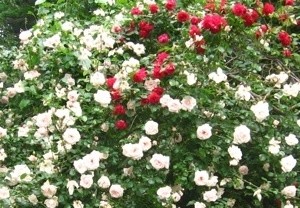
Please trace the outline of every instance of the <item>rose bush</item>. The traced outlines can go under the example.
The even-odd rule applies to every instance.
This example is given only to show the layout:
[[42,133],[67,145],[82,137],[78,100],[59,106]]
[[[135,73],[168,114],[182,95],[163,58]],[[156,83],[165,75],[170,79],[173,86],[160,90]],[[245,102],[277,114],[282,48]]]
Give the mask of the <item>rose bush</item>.
[[300,204],[298,184],[300,179],[298,173],[300,124],[299,33],[300,18],[298,1],[279,1],[275,3],[255,1],[201,1],[186,6],[183,2],[174,0],[158,1],[147,0],[125,6],[121,2],[93,0],[99,8],[84,16],[62,11],[68,4],[61,1],[55,4],[42,0],[38,0],[39,19],[33,28],[20,34],[21,44],[19,48],[1,49],[0,96],[1,100],[0,141],[0,203],[2,207],[181,207],[250,207],[295,207]]

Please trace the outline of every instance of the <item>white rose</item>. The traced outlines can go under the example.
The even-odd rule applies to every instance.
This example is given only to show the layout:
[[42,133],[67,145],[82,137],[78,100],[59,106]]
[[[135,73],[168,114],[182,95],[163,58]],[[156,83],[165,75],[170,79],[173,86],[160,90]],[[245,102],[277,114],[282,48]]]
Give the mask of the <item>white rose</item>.
[[123,152],[122,152],[124,156],[131,158],[134,160],[138,160],[142,158],[143,156],[143,150],[141,145],[139,144],[135,144],[129,143],[122,146],[122,148]]
[[112,184],[109,190],[109,192],[112,198],[119,198],[123,196],[124,190],[121,185],[117,184],[113,184],[113,186]]
[[182,108],[183,110],[192,111],[196,105],[197,104],[196,99],[191,96],[186,96],[181,100]]
[[145,124],[144,129],[147,135],[154,135],[158,133],[158,123],[154,121],[149,121]]
[[228,152],[231,158],[235,159],[236,160],[241,160],[242,158],[242,152],[240,148],[237,146],[233,145],[228,148]]
[[67,186],[69,194],[69,195],[73,195],[74,191],[74,188],[79,188],[79,186],[77,182],[73,180],[69,180],[71,181],[68,181]]
[[251,106],[250,110],[254,113],[257,121],[260,122],[261,122],[266,119],[269,115],[269,104],[266,102],[260,101],[256,104]]
[[286,137],[285,138],[286,143],[290,146],[294,146],[294,145],[298,144],[299,141],[298,140],[294,134],[290,134]]
[[234,138],[233,143],[236,144],[240,144],[249,142],[251,138],[250,131],[250,130],[247,126],[243,125],[239,125],[241,126],[236,127],[234,132],[233,135]]
[[143,151],[148,151],[152,146],[152,144],[151,139],[145,136],[143,136],[139,139],[139,143],[141,146]]
[[292,155],[289,155],[289,156],[282,158],[280,162],[282,170],[285,172],[289,172],[293,170],[292,169],[296,166],[297,160],[295,159],[294,158]]
[[75,128],[67,128],[63,134],[62,136],[64,140],[65,141],[70,144],[73,145],[77,143],[77,141],[78,143],[81,137],[79,131]]
[[161,154],[154,154],[150,160],[151,165],[157,170],[165,168],[168,169],[169,167],[170,162],[170,158],[169,156],[165,156]]
[[172,190],[170,186],[164,186],[166,187],[162,187],[157,190],[157,194],[159,198],[159,199],[164,200],[164,199],[168,199],[171,195]]
[[211,187],[216,186],[218,182],[218,177],[216,176],[211,176],[208,181],[207,180],[206,186]]
[[220,83],[227,80],[227,78],[226,74],[224,74],[222,69],[219,67],[218,69],[217,67],[217,72],[213,72],[209,74],[209,79],[211,79],[218,84],[219,83]]
[[69,101],[74,102],[78,100],[79,95],[77,91],[75,90],[73,90],[69,92],[68,93],[67,97]]
[[196,202],[194,205],[194,208],[206,208],[206,205],[204,203],[200,202]]
[[68,22],[64,22],[61,26],[61,27],[63,31],[72,31],[74,26],[75,25],[71,22],[67,21]]
[[100,161],[101,153],[98,151],[93,150],[90,154],[88,154],[82,158],[84,162],[87,169],[90,170],[96,170],[99,166]]
[[218,191],[217,193],[216,189],[212,189],[209,191],[205,191],[203,194],[203,199],[208,202],[212,202],[216,201],[219,197],[218,196]]
[[111,184],[111,183],[108,177],[103,175],[102,175],[97,182],[98,186],[104,189],[109,188],[109,187]]
[[96,94],[94,94],[94,97],[95,101],[101,104],[101,106],[105,107],[109,107],[108,106],[111,102],[112,99],[110,94],[109,91],[103,90],[98,90]]
[[45,200],[44,203],[45,204],[47,208],[54,208],[58,206],[58,197],[55,196],[55,197],[48,199]]
[[2,138],[6,136],[7,136],[7,129],[3,129],[5,128],[0,127],[0,138]]
[[249,101],[251,97],[251,92],[250,94],[251,88],[248,86],[246,87],[242,85],[241,84],[238,88],[238,89],[235,93],[235,98],[241,100]]
[[212,135],[212,131],[211,133],[212,127],[208,124],[203,124],[205,125],[198,126],[197,131],[197,138],[199,138],[201,140],[205,140],[211,137]]
[[281,192],[281,194],[285,195],[286,198],[291,198],[296,196],[296,194],[297,188],[295,186],[291,185],[292,186],[288,186],[284,188]]
[[80,186],[87,189],[91,187],[93,183],[93,175],[89,174],[87,175],[81,175],[80,182]]
[[96,72],[94,73],[90,76],[90,83],[94,86],[100,86],[104,84],[105,84],[105,80],[106,82],[104,74],[100,72]]
[[10,197],[10,195],[9,188],[7,187],[0,187],[0,200],[6,199]]
[[41,190],[44,196],[48,198],[49,198],[53,197],[56,193],[57,191],[57,187],[55,185],[51,185],[48,180],[41,186]]
[[36,125],[41,128],[44,127],[46,128],[47,127],[52,123],[51,113],[46,112],[44,113],[38,114],[36,117]]
[[29,30],[25,30],[27,31],[22,31],[19,36],[19,38],[21,41],[21,42],[26,44],[29,40],[29,39],[32,35],[32,32]]
[[[189,73],[188,71],[184,71],[184,73],[186,76],[187,80],[187,84],[189,85],[193,85],[197,82],[197,78],[195,74],[193,73]],[[193,44],[193,41],[190,43]]]
[[73,204],[73,208],[84,208],[84,204],[79,200],[77,200],[73,201],[73,202],[72,206]]
[[209,174],[206,170],[202,170],[202,171],[197,170],[195,173],[194,182],[197,184],[195,185],[202,186],[206,185],[209,179]]

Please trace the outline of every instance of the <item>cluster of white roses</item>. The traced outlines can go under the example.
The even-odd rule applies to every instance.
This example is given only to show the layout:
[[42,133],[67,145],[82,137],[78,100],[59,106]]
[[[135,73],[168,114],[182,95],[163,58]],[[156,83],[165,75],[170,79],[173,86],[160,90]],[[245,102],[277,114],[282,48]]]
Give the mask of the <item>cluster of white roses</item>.
[[166,94],[164,94],[160,99],[160,103],[162,107],[167,107],[170,112],[179,113],[180,110],[183,110],[191,112],[197,104],[196,100],[194,97],[190,96],[184,96],[182,100],[176,99],[171,98],[170,95]]

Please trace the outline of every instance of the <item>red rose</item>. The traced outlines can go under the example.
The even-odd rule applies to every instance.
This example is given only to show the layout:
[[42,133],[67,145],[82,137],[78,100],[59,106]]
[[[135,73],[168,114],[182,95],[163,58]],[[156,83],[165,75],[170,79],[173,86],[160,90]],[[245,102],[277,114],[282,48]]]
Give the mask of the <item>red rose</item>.
[[218,33],[222,28],[223,27],[227,25],[227,23],[225,19],[221,16],[218,14],[210,14],[205,16],[202,22],[203,28],[209,30],[213,33]]
[[162,95],[164,93],[164,89],[161,87],[157,87],[153,89],[152,92],[154,92],[158,94],[158,95]]
[[258,12],[252,9],[248,9],[247,11],[242,17],[244,21],[244,23],[246,26],[250,26],[252,25],[258,20],[259,16]]
[[146,21],[141,21],[139,24],[139,26],[140,30],[144,30],[149,32],[153,30],[154,27],[153,24],[150,23]]
[[283,53],[283,56],[288,57],[289,57],[293,54],[292,53],[289,49],[284,49],[282,53]]
[[135,7],[131,9],[131,14],[134,15],[138,15],[142,14],[142,11],[138,8],[140,7]]
[[278,34],[278,38],[282,45],[284,46],[288,46],[290,45],[292,40],[290,36],[287,32],[283,31],[282,31]]
[[245,15],[247,11],[247,7],[244,5],[240,3],[236,3],[232,8],[232,11],[235,16],[241,16]]
[[151,92],[147,97],[148,103],[151,104],[155,104],[159,103],[161,96],[162,95],[160,95],[155,92]]
[[196,41],[194,42],[196,53],[200,54],[204,54],[205,50],[205,40],[203,39],[199,41]]
[[165,3],[165,8],[170,11],[175,9],[176,5],[176,0],[167,0],[166,5]]
[[265,3],[263,7],[262,13],[267,16],[271,14],[275,11],[275,6],[274,8],[273,4],[269,3]]
[[294,0],[285,0],[284,5],[286,6],[290,6],[294,5]]
[[161,66],[157,65],[155,67],[154,65],[153,73],[153,77],[157,79],[160,79],[164,77],[164,75],[161,70]]
[[159,8],[157,4],[150,4],[149,7],[150,12],[153,14],[157,13],[159,10]]
[[143,98],[142,100],[141,98],[141,105],[145,105],[149,104],[149,102],[147,98]]
[[111,77],[106,79],[106,83],[108,87],[109,88],[113,88],[114,82],[115,84],[116,78],[115,77]]
[[200,18],[196,16],[192,16],[190,20],[190,21],[192,25],[196,25],[200,23],[201,19]]
[[126,113],[126,109],[123,105],[119,104],[118,104],[114,107],[113,114],[116,115],[124,115]]
[[157,65],[161,65],[169,56],[170,55],[166,52],[162,52],[158,54],[157,55],[155,63]]
[[169,64],[165,67],[164,72],[165,75],[169,75],[169,76],[173,74],[175,71],[175,66],[171,63]]
[[133,76],[133,80],[138,83],[142,82],[146,79],[147,75],[147,72],[145,68],[142,68],[136,72]]
[[199,28],[195,25],[191,25],[190,29],[189,30],[189,34],[191,37],[195,37],[195,36],[200,34],[201,32]]
[[151,33],[145,30],[140,30],[139,32],[139,36],[142,38],[147,38],[149,35]]
[[123,130],[127,128],[127,124],[126,121],[123,120],[119,120],[115,122],[115,127],[119,130]]
[[112,91],[110,93],[113,101],[114,100],[120,100],[121,98],[121,93],[117,90]]
[[177,20],[180,22],[185,22],[189,20],[189,14],[185,11],[181,10],[183,11],[179,11],[177,15]]
[[161,34],[160,37],[159,35],[157,39],[159,43],[164,44],[164,43],[168,43],[169,42],[169,38],[168,34],[164,33],[165,34]]

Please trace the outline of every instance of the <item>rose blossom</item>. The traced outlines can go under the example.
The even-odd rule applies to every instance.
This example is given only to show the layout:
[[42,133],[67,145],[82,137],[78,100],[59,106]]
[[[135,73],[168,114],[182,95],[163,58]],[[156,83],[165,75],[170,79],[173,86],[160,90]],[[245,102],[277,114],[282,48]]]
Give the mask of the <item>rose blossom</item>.
[[109,190],[109,192],[112,198],[119,198],[123,196],[124,190],[121,185],[117,184],[113,184],[113,186],[112,184]]
[[250,130],[247,126],[243,125],[239,125],[241,126],[236,127],[234,132],[233,134],[234,138],[233,143],[236,144],[240,144],[249,142],[251,138],[250,131]]
[[206,170],[202,170],[202,171],[197,170],[195,173],[194,182],[197,184],[195,185],[202,186],[206,185],[209,179],[209,174]]
[[171,195],[172,190],[170,186],[164,186],[166,187],[162,187],[157,190],[157,194],[159,198],[159,199],[164,200],[164,199],[168,199]]
[[90,77],[90,83],[94,86],[100,86],[104,84],[105,84],[106,80],[104,74],[100,72],[97,72],[93,73]]
[[185,11],[182,10],[178,12],[177,17],[178,22],[182,22],[181,23],[188,21],[190,17],[189,18],[189,13]]
[[297,161],[292,155],[288,155],[290,156],[287,156],[281,159],[280,164],[281,164],[281,168],[283,171],[284,172],[291,172],[296,165]]
[[249,171],[248,167],[244,165],[242,166],[240,166],[239,169],[238,168],[240,174],[243,175],[247,175]]
[[103,175],[102,175],[97,182],[98,186],[104,189],[109,188],[109,187],[111,184],[111,183],[108,177]]
[[80,186],[87,189],[91,187],[93,184],[93,175],[89,174],[90,175],[81,175],[80,180]]
[[273,4],[269,3],[265,3],[263,7],[262,13],[268,16],[274,12],[275,10],[275,8]]
[[208,124],[203,124],[205,125],[198,126],[197,131],[197,138],[199,138],[201,140],[205,140],[211,137],[212,136],[212,132],[211,131],[212,127]]
[[87,168],[85,163],[83,159],[80,159],[73,162],[74,169],[75,168],[79,173],[83,174],[86,170],[87,172]]
[[228,148],[228,152],[231,158],[235,159],[236,160],[241,160],[242,158],[242,152],[240,148],[237,146],[233,145]]
[[70,196],[73,195],[74,191],[74,188],[79,188],[79,186],[77,182],[73,180],[68,180],[67,186],[68,190]]
[[148,151],[152,146],[151,139],[145,136],[143,136],[139,139],[139,143],[141,146],[143,151]]
[[49,198],[53,197],[56,193],[57,191],[57,187],[55,185],[51,185],[48,180],[41,186],[41,190],[44,196],[48,198]]
[[154,121],[150,120],[149,122],[148,120],[144,127],[145,133],[148,135],[153,135],[157,134],[159,130],[158,129],[158,123]]
[[122,146],[122,148],[123,152],[122,152],[124,156],[131,158],[134,160],[138,160],[142,158],[143,156],[143,150],[141,145],[139,144],[135,144],[129,143]]
[[73,145],[77,143],[77,141],[78,143],[81,137],[79,131],[75,128],[67,128],[63,134],[62,136],[64,140],[65,141],[70,144]]
[[299,141],[298,140],[294,134],[290,134],[286,137],[285,138],[286,143],[290,146],[294,146],[294,145],[298,144]]
[[84,208],[84,207],[83,203],[79,200],[77,200],[73,201],[73,205],[72,203],[73,207],[74,208]]
[[165,155],[155,153],[150,160],[151,165],[157,170],[163,169],[164,168],[169,169],[170,159],[170,157],[168,156],[163,156]]
[[167,104],[168,110],[171,112],[177,113],[182,109],[182,105],[179,99],[171,99]]
[[50,198],[45,200],[44,203],[45,204],[47,208],[53,208],[57,207],[59,203],[58,202],[58,197],[54,196],[56,197]]
[[6,199],[10,197],[10,195],[9,188],[7,187],[0,187],[0,200]]
[[235,3],[233,7],[232,6],[232,11],[234,15],[239,16],[243,16],[247,11],[247,7],[243,4],[239,3]]
[[5,128],[0,127],[0,138],[2,138],[6,136],[7,136],[7,129],[3,129]]
[[216,201],[219,197],[218,198],[218,194],[216,190],[217,189],[212,189],[209,191],[205,191],[203,194],[203,199],[208,202],[212,202]]
[[197,104],[196,99],[194,97],[190,96],[186,96],[181,100],[182,108],[183,110],[187,110],[187,111],[191,112]]
[[94,94],[94,98],[96,102],[100,103],[100,105],[104,107],[108,107],[108,106],[110,103],[112,99],[110,93],[108,91],[104,90],[98,90],[97,93]]
[[206,205],[204,203],[200,202],[196,202],[194,205],[194,208],[206,208]]
[[32,194],[27,197],[28,201],[34,205],[37,205],[38,204],[38,200],[35,194]]
[[164,43],[168,43],[170,40],[170,39],[169,35],[166,33],[159,35],[157,39],[159,43],[164,44]]
[[261,122],[266,119],[269,115],[269,105],[268,103],[263,101],[260,101],[256,104],[251,106],[250,110],[254,113],[257,121],[260,122]]
[[296,194],[297,188],[295,186],[291,185],[292,186],[288,186],[284,188],[281,192],[281,194],[285,195],[286,198],[291,198],[296,196]]
[[278,38],[279,40],[284,47],[285,45],[285,47],[290,45],[292,41],[292,40],[289,34],[285,31],[281,31],[280,33],[279,31]]

